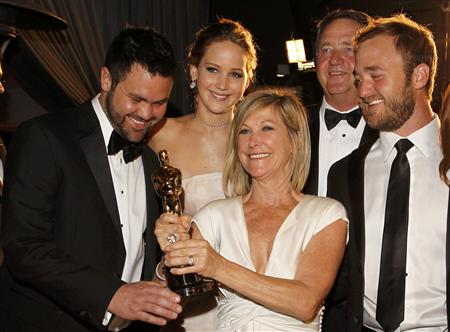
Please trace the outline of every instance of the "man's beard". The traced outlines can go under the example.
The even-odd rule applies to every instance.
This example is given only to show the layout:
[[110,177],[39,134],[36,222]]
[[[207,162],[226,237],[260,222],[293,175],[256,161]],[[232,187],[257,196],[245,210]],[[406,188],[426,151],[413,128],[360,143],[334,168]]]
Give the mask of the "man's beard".
[[[106,114],[114,130],[123,138],[129,141],[137,141],[132,139],[131,140],[132,136],[129,131],[124,125],[126,120],[124,115],[121,115],[116,109],[113,102],[114,90],[110,90],[106,95]],[[147,128],[143,133],[142,138],[138,141],[142,141],[147,135],[149,128]]]
[[[377,113],[373,114],[368,108],[368,104],[363,104],[362,111],[368,125],[373,128],[381,131],[392,132],[400,128],[411,116],[414,110],[415,102],[410,82],[409,81],[403,89],[402,94],[398,97],[391,97],[383,98],[385,110],[381,114]],[[373,100],[382,96],[376,98],[372,98]]]

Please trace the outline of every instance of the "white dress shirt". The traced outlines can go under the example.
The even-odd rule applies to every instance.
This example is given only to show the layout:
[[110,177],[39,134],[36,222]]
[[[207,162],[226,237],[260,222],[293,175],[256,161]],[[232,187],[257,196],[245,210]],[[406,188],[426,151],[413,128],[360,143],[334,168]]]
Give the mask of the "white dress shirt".
[[[319,129],[318,164],[318,196],[326,196],[327,192],[327,178],[330,167],[337,161],[345,157],[358,147],[365,127],[365,121],[362,117],[356,128],[354,128],[345,121],[340,121],[335,127],[330,130],[327,129],[325,122],[324,116],[326,108],[339,112],[327,103],[324,96],[323,101],[319,113]],[[359,107],[357,104],[356,106],[342,113],[348,113]]]
[[[407,153],[411,174],[410,180],[409,215],[407,242],[407,251],[404,320],[396,331],[447,331],[446,294],[446,230],[449,189],[440,178],[438,168],[442,155],[439,143],[439,120],[436,115],[431,122],[407,137],[414,145]],[[394,145],[401,137],[391,132],[381,132],[380,137],[371,149],[365,161],[365,187],[364,191],[365,221],[365,263],[364,325],[376,331],[382,331],[376,319],[376,307],[386,200],[391,165],[397,153]]]
[[[146,202],[145,179],[142,158],[142,156],[129,163],[125,163],[123,159],[123,150],[114,155],[108,155],[108,160],[111,172],[119,213],[123,239],[126,252],[126,257],[121,279],[126,282],[132,282],[139,281],[141,277],[144,258],[144,244],[143,233],[145,232],[147,215]],[[105,154],[107,154],[107,148],[113,128],[102,109],[97,95],[92,101],[95,112],[99,120],[105,144]],[[112,314],[107,313],[102,324],[107,325]]]

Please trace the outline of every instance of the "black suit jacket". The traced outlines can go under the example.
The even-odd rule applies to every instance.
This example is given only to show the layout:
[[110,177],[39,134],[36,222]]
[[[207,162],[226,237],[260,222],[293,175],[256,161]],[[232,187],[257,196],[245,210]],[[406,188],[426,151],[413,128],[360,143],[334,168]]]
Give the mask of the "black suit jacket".
[[[318,191],[319,163],[319,141],[320,137],[319,118],[319,112],[321,105],[308,108],[308,118],[310,135],[311,143],[311,158],[310,171],[306,182],[304,188],[304,193],[313,195],[317,195]],[[373,130],[366,124],[365,128],[361,137],[359,146],[363,145],[366,142],[370,139],[373,134]]]
[[[357,332],[361,331],[363,319],[364,275],[365,240],[364,188],[364,164],[367,155],[378,136],[374,134],[371,139],[348,156],[333,165],[329,171],[328,182],[328,196],[339,200],[346,208],[349,220],[349,241],[347,247],[347,256],[337,282],[340,287],[334,298],[335,307],[328,308],[333,312],[327,319],[326,325],[330,327],[327,331],[344,331]],[[450,261],[449,232],[447,231],[446,251],[447,289],[448,291],[450,284]],[[450,213],[447,217],[447,229],[450,229]],[[449,306],[447,305],[447,322],[450,322]],[[449,303],[449,293],[447,290],[447,304]],[[448,208],[450,212],[450,199]]]
[[[5,252],[5,261],[0,271],[0,331],[95,331],[103,328],[102,320],[112,296],[123,283],[120,279],[126,256],[113,184],[100,125],[90,102],[74,110],[39,117],[24,123],[18,128],[11,143],[6,163],[2,231],[0,240]],[[153,235],[154,223],[159,214],[159,204],[151,184],[151,172],[159,166],[156,154],[146,147],[142,156],[146,181],[147,224],[145,236],[145,257],[143,278],[151,280],[157,259],[157,244]]]

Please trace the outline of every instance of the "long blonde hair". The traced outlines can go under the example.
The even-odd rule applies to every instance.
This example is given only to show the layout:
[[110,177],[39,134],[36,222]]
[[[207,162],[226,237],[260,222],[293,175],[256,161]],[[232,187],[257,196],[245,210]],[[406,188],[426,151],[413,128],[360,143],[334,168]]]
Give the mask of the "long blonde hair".
[[233,120],[225,161],[223,184],[224,191],[227,197],[234,196],[244,195],[250,192],[252,181],[251,176],[246,172],[241,163],[238,156],[238,141],[239,133],[244,122],[251,114],[270,106],[280,115],[288,129],[288,132],[293,150],[290,174],[290,183],[294,192],[299,192],[302,190],[309,172],[311,148],[310,145],[310,139],[306,111],[299,98],[293,89],[288,88],[270,87],[264,87],[256,90],[247,95],[237,106],[237,110]]

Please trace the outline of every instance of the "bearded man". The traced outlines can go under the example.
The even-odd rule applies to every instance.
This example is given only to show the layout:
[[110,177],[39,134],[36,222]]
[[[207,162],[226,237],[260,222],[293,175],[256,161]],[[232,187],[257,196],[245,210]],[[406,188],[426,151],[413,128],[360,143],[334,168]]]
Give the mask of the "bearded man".
[[335,327],[340,331],[447,331],[449,317],[448,298],[449,264],[446,255],[449,251],[447,234],[449,202],[449,187],[440,179],[438,168],[442,155],[439,139],[440,122],[430,105],[436,69],[436,48],[431,31],[402,15],[396,15],[389,18],[380,18],[373,21],[355,36],[354,45],[356,54],[355,71],[355,82],[361,102],[363,116],[369,126],[379,131],[379,137],[363,145],[332,167],[329,174],[328,195],[339,200],[346,206],[349,219],[348,257],[342,276],[347,286],[346,306],[342,314],[346,321],[345,326]]
[[129,28],[124,30],[113,40],[100,73],[101,92],[91,100],[73,110],[38,117],[21,124],[14,135],[6,161],[2,231],[0,240],[6,257],[0,271],[0,331],[101,331],[107,329],[117,331],[125,327],[133,320],[145,322],[140,331],[157,330],[169,320],[176,318],[181,309],[179,296],[167,289],[164,283],[151,281],[159,256],[153,231],[160,209],[151,181],[151,173],[160,166],[156,154],[143,143],[149,128],[164,116],[171,91],[176,64],[172,48],[162,36],[151,29]]

